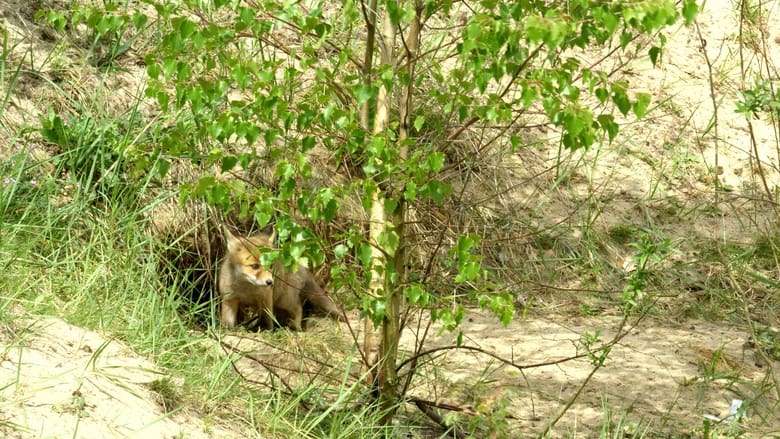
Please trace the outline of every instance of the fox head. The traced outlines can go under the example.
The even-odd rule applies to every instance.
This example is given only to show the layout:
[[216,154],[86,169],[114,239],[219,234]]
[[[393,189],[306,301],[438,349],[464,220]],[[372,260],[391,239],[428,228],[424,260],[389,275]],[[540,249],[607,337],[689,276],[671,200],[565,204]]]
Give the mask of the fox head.
[[266,233],[259,233],[246,238],[234,236],[227,228],[223,226],[223,231],[226,239],[227,251],[226,257],[234,268],[236,273],[246,281],[258,286],[272,286],[274,282],[273,274],[270,270],[263,266],[260,260],[260,255],[263,249],[272,249],[276,232]]

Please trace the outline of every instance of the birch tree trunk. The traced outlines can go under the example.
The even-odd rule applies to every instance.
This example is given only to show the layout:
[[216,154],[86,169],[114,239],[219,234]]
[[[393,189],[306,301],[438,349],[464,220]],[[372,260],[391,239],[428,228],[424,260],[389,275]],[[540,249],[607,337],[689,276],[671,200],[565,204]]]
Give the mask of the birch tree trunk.
[[[376,328],[372,320],[367,317],[364,322],[364,355],[366,359],[367,377],[372,386],[379,391],[380,404],[384,410],[396,399],[387,392],[395,393],[393,389],[395,372],[395,354],[387,355],[388,346],[379,335],[387,333],[384,328],[393,317],[386,314],[380,328]],[[394,225],[387,219],[385,209],[385,192],[377,181],[372,196],[372,202],[369,218],[369,241],[372,246],[372,265],[369,295],[386,300],[390,283],[387,258],[381,244],[381,235]],[[378,90],[372,131],[375,136],[382,136],[388,127],[390,106],[389,91],[384,83]],[[383,14],[380,32],[380,52],[382,65],[394,66],[393,50],[395,38],[395,29],[388,14]]]
[[[369,294],[383,302],[384,312],[380,327],[376,328],[371,318],[367,317],[364,322],[364,341],[363,345],[367,379],[376,391],[380,406],[384,413],[383,422],[391,422],[399,397],[399,385],[396,370],[398,347],[401,331],[401,312],[403,308],[407,241],[405,235],[405,225],[407,221],[407,206],[402,196],[404,188],[394,186],[393,182],[375,181],[369,216],[369,240],[372,245],[372,264]],[[415,4],[415,16],[410,23],[406,39],[402,41],[402,46],[407,82],[399,94],[400,100],[398,104],[400,120],[398,138],[400,164],[408,159],[407,143],[413,104],[414,74],[420,37],[421,17],[424,5],[418,0]],[[380,54],[380,71],[396,71],[398,61],[395,53],[396,27],[387,11],[382,15],[381,24],[377,27],[376,5],[374,1],[364,13],[370,39],[366,47],[373,50],[376,36]],[[374,137],[384,137],[390,123],[391,93],[386,82],[381,82],[376,98],[371,130]],[[398,242],[390,251],[382,238],[383,234],[395,234]],[[361,110],[361,121],[367,128],[370,118],[370,104],[366,103]],[[370,80],[372,58],[367,51],[363,71],[366,79]],[[394,208],[388,213],[388,198],[392,198]]]

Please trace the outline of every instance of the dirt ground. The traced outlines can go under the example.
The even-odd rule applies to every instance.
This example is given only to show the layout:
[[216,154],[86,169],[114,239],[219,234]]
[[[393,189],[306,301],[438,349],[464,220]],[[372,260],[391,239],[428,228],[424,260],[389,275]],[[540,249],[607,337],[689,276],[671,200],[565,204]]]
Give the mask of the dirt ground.
[[[613,347],[605,364],[590,380],[563,419],[552,431],[552,437],[597,430],[604,422],[605,406],[617,413],[627,412],[628,428],[639,423],[649,423],[652,431],[680,431],[701,424],[704,414],[725,418],[732,400],[757,393],[765,374],[751,348],[745,347],[750,335],[741,330],[721,324],[693,321],[679,324],[649,320],[644,321]],[[459,352],[447,357],[440,366],[453,384],[474,385],[476,372],[498,390],[490,402],[505,398],[516,421],[517,433],[540,432],[581,387],[594,368],[587,357],[559,363],[555,361],[584,353],[579,340],[584,333],[599,334],[604,343],[610,341],[620,326],[620,317],[562,319],[557,314],[520,321],[506,328],[496,325],[495,319],[483,313],[472,313],[463,331],[471,335],[463,344],[496,353],[516,364],[530,366],[519,371],[516,367],[496,363],[483,354],[471,351]],[[759,416],[778,416],[765,407],[756,407],[756,420],[745,425],[761,425]],[[780,419],[776,419],[772,426],[758,430],[778,432]],[[454,336],[431,343],[455,342]]]
[[[134,354],[120,342],[68,324],[54,317],[4,326],[2,341],[4,353],[0,367],[1,396],[0,429],[7,437],[160,437],[234,437],[239,433],[228,426],[205,422],[186,409],[167,414],[156,383],[177,378],[158,370],[153,363]],[[726,419],[733,399],[750,399],[755,401],[739,424],[752,437],[772,437],[780,433],[780,419],[760,394],[767,367],[749,342],[750,334],[728,325],[697,321],[675,324],[647,319],[614,346],[605,364],[590,380],[560,423],[552,430],[551,437],[563,437],[578,432],[580,437],[604,424],[605,406],[624,419],[626,433],[648,427],[653,431],[690,431],[691,426],[702,425],[705,415]],[[511,430],[521,437],[539,433],[580,388],[594,367],[587,357],[558,362],[585,353],[579,341],[585,332],[599,334],[603,342],[611,341],[621,323],[618,317],[588,317],[564,319],[557,315],[518,320],[506,328],[484,312],[470,311],[463,326],[463,348],[437,352],[435,363],[420,369],[423,374],[435,380],[414,380],[409,394],[427,400],[452,404],[472,413],[510,413]],[[350,338],[346,325],[324,320],[304,334],[273,334],[281,346],[296,346],[307,352],[324,336]],[[264,335],[227,336],[224,341],[258,358],[279,359],[279,353],[263,341]],[[246,358],[237,361],[238,369],[246,378],[260,382],[268,378],[267,369]],[[425,349],[455,345],[455,333],[431,337]],[[416,329],[411,328],[403,339],[402,358],[414,350]],[[503,363],[479,351],[491,352],[512,364]],[[337,377],[342,374],[344,365],[335,360]],[[352,328],[360,328],[360,321],[351,318]],[[287,373],[288,383],[294,383],[294,373]],[[327,354],[343,358],[345,353],[331,352]]]
[[[631,86],[651,93],[661,101],[671,97],[668,110],[653,113],[652,130],[642,133],[643,124],[623,128],[623,135],[642,140],[615,148],[604,146],[587,154],[587,172],[571,181],[572,193],[599,190],[602,198],[612,200],[597,225],[636,224],[647,220],[646,208],[655,221],[665,221],[652,203],[671,198],[701,202],[711,196],[712,180],[702,168],[715,168],[722,183],[747,196],[762,183],[751,151],[744,116],[733,111],[740,86],[736,38],[738,27],[733,2],[709,1],[697,21],[699,26],[671,32],[659,69],[646,62],[633,63]],[[154,383],[169,376],[115,340],[49,317],[0,327],[3,354],[0,365],[0,431],[8,437],[161,437],[235,437],[229,426],[208,424],[185,410],[166,415]],[[780,437],[780,414],[762,385],[769,369],[749,342],[750,334],[725,322],[675,321],[647,318],[614,346],[604,366],[593,376],[551,436],[562,437],[577,431],[582,438],[602,424],[606,406],[616,413],[628,413],[626,431],[648,423],[653,431],[691,431],[702,425],[705,415],[725,419],[733,400],[754,400],[741,424],[748,437]],[[411,394],[425,399],[446,400],[480,413],[510,413],[509,421],[519,437],[540,432],[580,387],[594,368],[587,357],[555,363],[583,352],[578,341],[586,331],[608,342],[619,327],[619,317],[545,314],[518,319],[507,329],[482,312],[470,312],[463,327],[464,345],[492,352],[517,365],[555,364],[518,368],[474,350],[448,350],[425,372],[437,377],[430,383],[412,387]],[[748,240],[751,233],[736,215],[726,212],[721,215],[668,219],[668,230],[677,236],[696,236]],[[21,0],[0,4],[0,15],[13,40],[31,46],[32,61],[42,60],[53,42],[34,26],[30,4]],[[33,123],[47,98],[44,82],[24,76],[1,121],[6,128]],[[754,121],[763,176],[772,188],[780,184],[780,161],[775,146],[778,141],[769,122]],[[780,21],[776,20],[777,3],[766,4],[773,17],[766,29],[769,57],[780,61]],[[672,167],[654,159],[681,142],[696,146],[686,153],[696,165],[681,162]],[[114,79],[123,92],[134,90],[144,70],[136,66]],[[717,134],[707,129],[714,116],[707,59],[714,67],[716,99],[719,106]],[[291,334],[306,341],[330,330],[347,338],[346,326],[329,323],[305,334]],[[242,348],[261,353],[269,348],[245,338],[231,340]],[[454,344],[454,336],[447,334],[429,339],[429,348]],[[773,212],[752,212],[757,225],[772,221]],[[263,377],[250,361],[238,364],[248,376]],[[404,351],[411,352],[415,331],[405,333]],[[3,135],[0,145],[6,152],[19,146]],[[530,206],[536,202],[519,191],[511,196]],[[552,222],[565,213],[551,210],[547,218]],[[746,66],[756,69],[756,59],[746,59]]]
[[[733,400],[749,399],[754,402],[738,425],[752,437],[772,437],[780,433],[780,418],[771,405],[776,395],[766,391],[767,368],[744,330],[724,324],[692,320],[680,324],[648,318],[629,330],[612,348],[604,365],[585,383],[594,368],[581,342],[583,333],[598,334],[601,341],[596,346],[612,341],[622,324],[619,317],[564,317],[554,314],[517,320],[506,328],[488,313],[470,310],[462,326],[464,335],[462,348],[454,349],[458,334],[446,333],[440,335],[436,324],[430,328],[425,350],[449,347],[424,358],[433,362],[420,368],[421,379],[412,380],[410,396],[455,406],[464,413],[477,413],[487,418],[509,414],[510,430],[520,438],[538,435],[576,393],[580,393],[559,423],[552,429],[550,437],[589,437],[604,424],[606,409],[616,414],[613,423],[623,422],[625,433],[636,433],[645,428],[655,432],[692,432],[703,425],[705,417],[725,420]],[[250,355],[236,363],[239,371],[245,378],[260,383],[269,383],[268,366],[292,385],[322,372],[318,364],[338,365],[331,379],[337,384],[345,368],[352,368],[353,376],[359,374],[359,365],[344,361],[350,352],[322,352],[321,345],[323,337],[332,337],[336,322],[319,323],[306,334],[282,334],[281,346],[297,346],[297,354],[274,349],[256,336],[227,336],[225,342]],[[427,318],[409,324],[401,345],[401,363],[414,352],[416,334],[423,334]],[[361,323],[351,318],[352,332],[343,324],[336,331],[348,338],[353,331],[360,338]],[[309,356],[312,367],[301,367],[297,359]],[[780,363],[773,361],[772,366],[777,371]]]
[[159,383],[169,377],[158,370],[153,363],[133,353],[119,341],[110,339],[95,332],[73,326],[57,318],[49,317],[1,325],[0,336],[3,351],[0,360],[0,431],[6,438],[117,438],[121,437],[176,438],[208,438],[235,437],[235,432],[213,424],[206,425],[204,421],[184,410],[166,414],[162,395],[155,391]]

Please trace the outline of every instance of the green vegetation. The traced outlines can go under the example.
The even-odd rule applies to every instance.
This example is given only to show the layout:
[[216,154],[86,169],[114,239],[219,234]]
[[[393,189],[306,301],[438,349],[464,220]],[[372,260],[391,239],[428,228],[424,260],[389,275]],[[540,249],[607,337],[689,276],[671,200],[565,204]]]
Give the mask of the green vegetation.
[[[770,419],[780,400],[777,318],[780,313],[777,219],[777,183],[765,160],[752,161],[753,186],[736,187],[723,180],[718,114],[727,110],[714,96],[708,128],[693,138],[679,134],[654,150],[644,139],[656,120],[677,112],[675,98],[634,86],[629,64],[659,69],[671,34],[696,25],[696,2],[454,2],[446,1],[290,2],[149,0],[141,2],[38,4],[20,14],[54,37],[42,59],[3,30],[0,115],[15,115],[14,99],[35,83],[48,94],[39,98],[37,118],[0,124],[0,286],[4,341],[21,345],[27,319],[50,314],[119,339],[166,373],[148,385],[166,414],[190,409],[208,424],[224,422],[248,437],[394,437],[407,434],[500,437],[577,435],[577,426],[563,421],[629,334],[662,322],[701,317],[742,327],[762,367],[760,380],[721,366],[729,356],[720,347],[697,363],[698,375],[684,382],[702,392],[719,387],[748,402],[756,428],[780,428]],[[321,269],[332,294],[362,322],[345,330],[324,324],[306,333],[226,334],[217,326],[214,269],[221,244],[217,225],[226,221],[249,230],[272,224],[279,235],[279,250],[265,257]],[[588,363],[589,372],[532,417],[542,420],[531,427],[516,405],[536,389],[505,383],[528,381],[523,360],[477,344],[464,327],[481,310],[494,316],[496,323],[521,330],[521,319],[552,312],[611,321],[611,331],[583,329],[568,360]],[[683,423],[657,413],[635,414],[635,406],[618,411],[603,399],[601,437],[739,437],[749,431],[735,424]],[[778,95],[764,72],[741,71],[744,88],[732,107],[745,116],[749,130],[760,116],[777,128]],[[489,359],[465,381],[450,382],[444,353],[462,351]],[[602,163],[634,158],[648,174],[639,200],[622,183],[630,179]],[[761,38],[762,8],[742,1],[738,9],[753,47]],[[691,157],[696,142],[714,143],[714,163]],[[716,236],[714,228],[727,219],[740,236]],[[453,333],[453,345],[428,344],[432,336]],[[695,196],[675,190],[688,183],[707,188]],[[720,85],[705,54],[711,91]],[[681,131],[691,131],[693,114],[678,120]],[[1,428],[15,430],[17,426],[0,418]],[[760,157],[753,134],[751,159]],[[538,127],[555,134],[536,138]]]

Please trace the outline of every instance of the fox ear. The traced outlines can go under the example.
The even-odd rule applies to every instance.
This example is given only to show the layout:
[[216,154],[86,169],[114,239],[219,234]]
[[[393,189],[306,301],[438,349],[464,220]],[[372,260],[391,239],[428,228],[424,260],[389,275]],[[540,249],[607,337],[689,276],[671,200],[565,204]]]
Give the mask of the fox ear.
[[227,247],[230,250],[234,249],[238,243],[238,239],[231,233],[227,226],[223,225],[222,228],[223,234],[225,238]]
[[272,225],[266,225],[266,226],[262,228],[258,235],[264,235],[265,238],[273,245],[275,245],[275,241],[277,236],[276,233],[275,227]]

